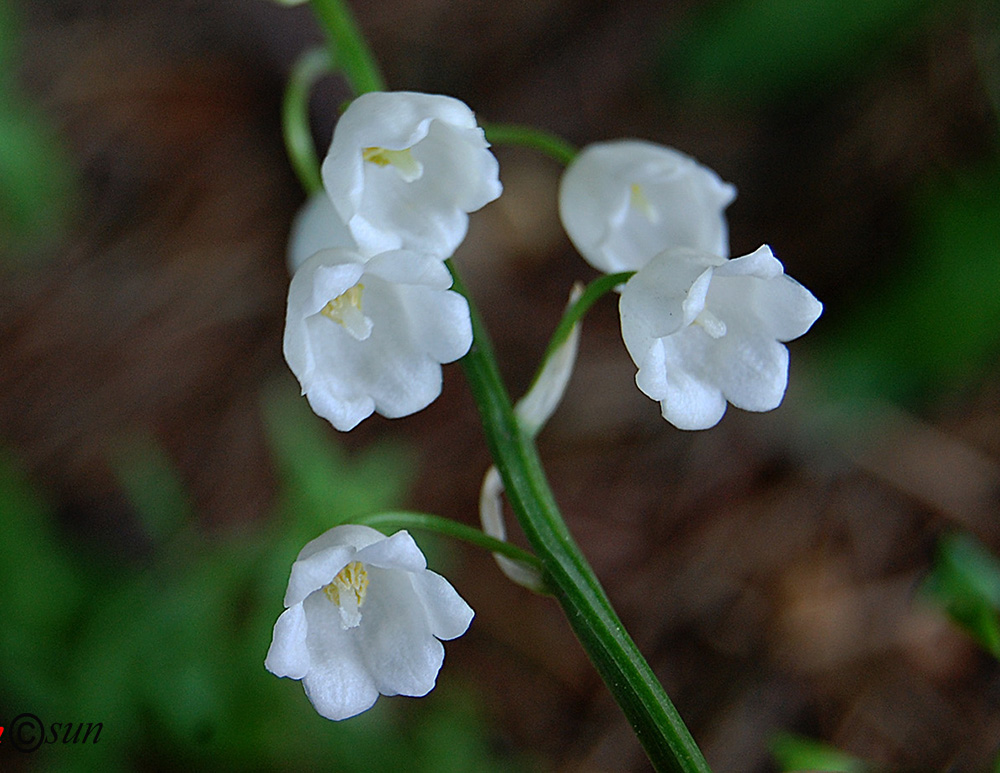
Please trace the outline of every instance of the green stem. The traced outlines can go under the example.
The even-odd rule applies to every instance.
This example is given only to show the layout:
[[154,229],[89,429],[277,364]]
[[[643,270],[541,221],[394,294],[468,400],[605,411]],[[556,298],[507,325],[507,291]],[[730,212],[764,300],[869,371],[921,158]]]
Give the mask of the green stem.
[[282,106],[282,125],[286,150],[298,179],[307,193],[311,194],[322,190],[319,162],[309,122],[309,97],[312,89],[318,79],[332,70],[333,64],[329,53],[323,49],[314,49],[303,55],[296,63],[291,73],[284,95]]
[[569,336],[573,328],[597,301],[615,287],[626,282],[636,272],[628,271],[603,276],[591,282],[577,301],[565,311],[548,344],[535,375],[532,380],[532,385],[538,380],[548,360]]
[[328,38],[337,64],[355,95],[359,95],[367,92],[385,90],[384,82],[378,66],[365,38],[361,33],[346,0],[310,0],[313,11]]
[[529,147],[539,151],[549,156],[564,166],[568,165],[575,157],[577,153],[576,148],[566,141],[551,133],[529,126],[495,123],[483,124],[487,140],[494,145],[515,145]]
[[473,344],[462,363],[481,416],[488,445],[505,484],[507,497],[528,539],[539,558],[574,631],[625,714],[656,770],[683,773],[708,772],[704,758],[657,678],[625,630],[601,586],[562,519],[545,476],[534,442],[520,429],[498,369],[486,329],[466,289],[449,261],[454,279],[454,288],[469,300],[474,334]]
[[480,547],[494,553],[499,553],[511,559],[528,565],[540,571],[542,567],[538,558],[531,553],[513,544],[494,538],[475,528],[438,515],[408,511],[378,512],[371,515],[351,519],[351,523],[363,524],[378,529],[394,529],[407,528],[427,530]]

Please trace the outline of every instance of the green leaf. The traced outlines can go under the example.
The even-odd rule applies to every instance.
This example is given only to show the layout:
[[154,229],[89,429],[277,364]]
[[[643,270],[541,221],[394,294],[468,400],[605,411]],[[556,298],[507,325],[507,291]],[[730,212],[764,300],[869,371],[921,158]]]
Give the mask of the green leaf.
[[1000,561],[980,542],[969,534],[952,534],[941,539],[935,566],[925,582],[924,590],[941,605],[952,620],[975,639],[980,645],[995,657],[1000,658]]
[[824,743],[792,733],[779,733],[770,741],[770,750],[782,771],[823,771],[827,773],[863,773],[871,769],[869,765],[861,760]]
[[842,82],[846,75],[871,67],[888,51],[892,51],[930,8],[945,4],[942,0],[735,0],[708,5],[686,25],[682,26],[664,48],[659,75],[673,94],[689,92],[699,96],[754,102],[788,98],[796,92]]

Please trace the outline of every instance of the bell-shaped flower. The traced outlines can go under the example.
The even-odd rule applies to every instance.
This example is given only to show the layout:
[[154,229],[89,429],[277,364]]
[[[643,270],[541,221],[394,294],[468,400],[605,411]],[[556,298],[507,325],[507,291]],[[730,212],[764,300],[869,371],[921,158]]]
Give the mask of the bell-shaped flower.
[[622,291],[619,304],[623,338],[630,355],[638,368],[636,383],[642,392],[661,403],[663,417],[680,429],[704,429],[715,425],[722,418],[728,402],[749,411],[767,411],[778,407],[787,388],[788,352],[783,343],[803,335],[820,315],[823,305],[804,287],[783,273],[783,267],[766,245],[751,254],[731,260],[710,253],[678,248],[660,253],[628,280]]
[[566,170],[560,183],[559,208],[562,223],[574,246],[591,265],[606,273],[638,270],[656,254],[673,247],[686,247],[724,257],[729,255],[728,232],[724,211],[736,196],[735,186],[725,182],[713,171],[677,150],[645,141],[617,140],[592,144],[583,149]]
[[392,419],[422,410],[440,395],[442,384],[441,365],[462,358],[472,345],[472,330],[468,303],[462,295],[449,289],[453,280],[444,262],[433,256],[409,251],[392,251],[366,259],[352,250],[327,248],[312,255],[295,271],[289,290],[283,352],[313,410],[339,430],[348,431],[375,411]]
[[276,622],[264,666],[277,676],[302,680],[308,698],[321,716],[337,720],[357,715],[371,707],[380,695],[424,696],[433,688],[445,654],[440,640],[450,640],[464,634],[475,614],[445,578],[427,569],[425,557],[406,530],[387,537],[368,526],[344,525],[333,528],[305,545],[294,562],[284,600],[285,609]]
[[394,249],[410,249],[448,259],[467,234],[468,214],[500,196],[502,189],[498,176],[498,164],[471,109],[461,101],[450,97],[411,92],[370,92],[355,99],[337,122],[328,155],[322,165],[322,179],[331,201],[352,234],[362,254],[373,255]]

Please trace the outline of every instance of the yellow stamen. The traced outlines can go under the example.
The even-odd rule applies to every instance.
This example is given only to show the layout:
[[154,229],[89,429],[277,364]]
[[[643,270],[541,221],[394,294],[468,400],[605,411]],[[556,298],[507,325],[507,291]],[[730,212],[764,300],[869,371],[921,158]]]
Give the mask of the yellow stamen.
[[654,224],[659,221],[659,217],[658,213],[645,194],[639,183],[632,183],[630,187],[630,205],[636,209],[652,223]]
[[363,606],[369,582],[368,574],[363,564],[358,561],[352,561],[345,566],[336,576],[332,582],[323,587],[323,591],[327,598],[339,607],[341,603],[341,593],[352,593],[357,607]]
[[394,150],[373,146],[362,149],[363,160],[381,167],[392,165],[406,182],[410,182],[420,177],[423,169],[422,164],[412,157],[411,148],[405,148],[401,150]]
[[363,284],[358,283],[327,303],[319,312],[324,316],[342,326],[357,340],[364,340],[371,334],[372,322],[362,313],[362,295],[364,288]]

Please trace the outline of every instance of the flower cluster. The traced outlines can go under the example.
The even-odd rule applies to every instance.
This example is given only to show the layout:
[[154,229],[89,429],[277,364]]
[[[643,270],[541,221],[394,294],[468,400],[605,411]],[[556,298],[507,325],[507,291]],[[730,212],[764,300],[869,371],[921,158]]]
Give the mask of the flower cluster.
[[356,715],[370,708],[380,695],[424,696],[433,688],[445,654],[440,640],[451,640],[466,632],[474,612],[443,577],[427,569],[424,556],[406,530],[387,537],[367,526],[342,524],[305,544],[293,565],[284,600],[285,610],[276,622],[264,666],[275,675],[302,680],[307,696],[319,714],[334,721]]
[[350,430],[374,412],[398,418],[423,409],[441,393],[441,365],[462,358],[472,344],[472,331],[467,301],[451,289],[452,279],[445,263],[468,232],[468,214],[501,195],[497,163],[469,107],[451,97],[407,92],[375,92],[362,95],[351,104],[339,120],[322,171],[325,192],[310,198],[293,224],[288,257],[293,276],[289,292],[283,351],[314,411],[340,430]]
[[745,410],[766,411],[779,406],[787,386],[788,352],[783,343],[804,334],[821,314],[822,306],[808,290],[783,273],[783,267],[766,245],[743,257],[729,259],[728,231],[724,211],[735,196],[735,188],[689,157],[672,149],[637,140],[597,143],[583,150],[568,168],[561,181],[559,206],[562,222],[573,244],[589,263],[603,272],[636,271],[621,289],[619,307],[624,343],[638,370],[635,381],[642,392],[660,402],[663,417],[682,430],[711,428],[722,418],[728,402]]

